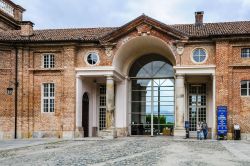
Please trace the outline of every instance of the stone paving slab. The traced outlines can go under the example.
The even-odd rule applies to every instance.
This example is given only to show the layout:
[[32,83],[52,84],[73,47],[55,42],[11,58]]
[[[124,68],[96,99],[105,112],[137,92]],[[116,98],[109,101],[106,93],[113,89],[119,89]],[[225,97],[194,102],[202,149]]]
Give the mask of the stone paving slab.
[[[193,139],[185,139],[169,137],[127,137],[113,140],[107,140],[96,138],[69,140],[30,140],[31,144],[28,144],[29,140],[24,140],[24,145],[22,146],[22,140],[17,140],[16,144],[14,140],[16,147],[12,146],[8,149],[0,149],[0,165],[15,165],[20,166],[25,165],[30,165],[42,166],[47,165],[52,166],[71,165],[76,166],[81,165],[104,166],[127,166],[140,165],[144,166],[153,165],[168,165],[172,166],[177,165],[183,166],[186,165],[190,166],[195,165],[216,165],[221,166],[225,165],[229,166],[233,165],[240,166],[250,166],[250,141],[219,141],[209,140],[201,141]],[[14,141],[11,141],[7,144],[12,145]],[[0,147],[4,147],[3,142],[1,142]]]
[[8,150],[12,149],[25,147],[38,145],[43,144],[56,142],[61,141],[63,140],[55,139],[18,139],[16,140],[1,140],[0,143],[0,151],[3,150]]

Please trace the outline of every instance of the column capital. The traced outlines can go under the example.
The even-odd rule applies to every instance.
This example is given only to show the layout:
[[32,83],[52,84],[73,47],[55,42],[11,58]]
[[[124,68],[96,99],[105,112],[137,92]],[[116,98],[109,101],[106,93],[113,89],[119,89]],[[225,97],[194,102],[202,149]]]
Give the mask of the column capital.
[[183,74],[175,74],[176,79],[184,79],[185,77],[185,75]]
[[114,80],[114,79],[113,75],[106,75],[106,79],[109,80]]

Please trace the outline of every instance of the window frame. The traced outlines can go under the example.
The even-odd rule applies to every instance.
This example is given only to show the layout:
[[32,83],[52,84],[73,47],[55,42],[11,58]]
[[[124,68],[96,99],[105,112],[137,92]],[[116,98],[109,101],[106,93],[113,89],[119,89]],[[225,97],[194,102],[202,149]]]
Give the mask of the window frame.
[[[250,58],[250,47],[244,47],[246,48],[241,48],[241,58]],[[245,52],[244,51],[244,50],[249,50]],[[246,56],[242,56],[245,54],[246,54]]]
[[[208,52],[205,48],[199,47],[194,48],[191,52],[191,59],[193,63],[198,64],[202,64],[206,62],[208,58],[209,54],[208,56]],[[194,58],[194,52],[199,49],[200,49],[204,50],[205,54],[205,59],[203,61],[199,62],[197,62]]]
[[[99,51],[89,51],[91,52],[87,52],[84,58],[85,63],[89,66],[95,66],[99,64],[100,62],[100,56],[98,52]],[[95,64],[92,64],[88,62],[88,58],[91,54],[95,54],[97,56],[97,60]]]
[[[44,53],[42,56],[42,68],[47,69],[51,69],[55,68],[55,54],[51,53]],[[48,56],[48,62],[47,63],[49,64],[44,64],[46,63],[45,58],[46,57]]]
[[[55,83],[49,83],[45,82],[47,83],[42,83],[41,88],[41,112],[43,113],[54,114],[55,112]],[[45,111],[44,102],[44,100],[48,100],[48,112]],[[48,96],[45,96],[45,85],[48,85],[48,92],[47,90]],[[53,104],[53,111],[51,111],[51,101],[52,99],[54,103]],[[51,96],[51,85],[53,85],[53,96]]]
[[[240,93],[241,97],[250,97],[250,80],[241,80],[240,87]],[[242,88],[242,82],[245,81],[246,81],[247,87],[246,88]],[[247,92],[247,94],[246,95],[242,95],[242,89],[246,90]]]

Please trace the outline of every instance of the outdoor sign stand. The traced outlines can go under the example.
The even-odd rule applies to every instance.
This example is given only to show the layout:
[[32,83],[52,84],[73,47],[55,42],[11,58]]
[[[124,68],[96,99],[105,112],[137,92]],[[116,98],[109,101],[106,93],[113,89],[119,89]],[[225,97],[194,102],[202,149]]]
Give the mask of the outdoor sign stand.
[[227,107],[225,106],[218,106],[217,109],[217,139],[223,139],[221,140],[227,139],[227,134],[228,130],[227,125]]

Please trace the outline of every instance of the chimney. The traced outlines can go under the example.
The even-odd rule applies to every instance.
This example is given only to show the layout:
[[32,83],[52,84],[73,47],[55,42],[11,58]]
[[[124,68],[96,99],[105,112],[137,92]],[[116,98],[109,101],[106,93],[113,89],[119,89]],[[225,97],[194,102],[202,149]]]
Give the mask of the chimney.
[[23,19],[23,13],[25,10],[25,9],[18,5],[15,6],[17,7],[15,7],[13,12],[14,18],[16,21],[22,21]]
[[20,21],[21,29],[21,36],[25,37],[29,37],[33,35],[33,25],[35,24],[30,21],[22,21],[21,23]]
[[195,24],[196,26],[200,26],[203,25],[203,19],[204,11],[197,11],[199,12],[195,12]]

